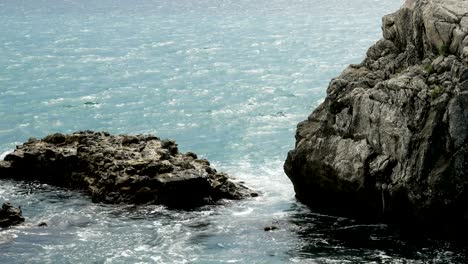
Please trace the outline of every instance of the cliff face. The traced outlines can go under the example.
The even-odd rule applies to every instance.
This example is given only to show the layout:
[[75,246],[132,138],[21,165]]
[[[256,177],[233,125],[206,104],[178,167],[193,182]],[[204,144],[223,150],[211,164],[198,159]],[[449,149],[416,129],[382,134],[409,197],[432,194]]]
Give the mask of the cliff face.
[[289,152],[283,168],[293,183],[298,199],[311,206],[340,214],[346,214],[431,229],[440,233],[468,225],[468,63],[468,1],[456,0],[407,0],[400,10],[383,18],[383,38],[370,47],[363,62],[358,65],[351,65],[329,84],[325,101],[304,121],[298,124],[295,149]]

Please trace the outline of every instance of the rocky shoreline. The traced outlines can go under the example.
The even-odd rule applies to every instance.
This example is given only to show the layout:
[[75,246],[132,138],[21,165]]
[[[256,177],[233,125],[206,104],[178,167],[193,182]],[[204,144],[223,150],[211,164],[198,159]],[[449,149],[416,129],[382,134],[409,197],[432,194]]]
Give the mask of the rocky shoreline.
[[150,204],[161,204],[176,208],[191,208],[208,204],[214,204],[223,199],[235,200],[258,195],[241,184],[231,181],[226,174],[217,172],[206,159],[199,159],[195,153],[180,153],[176,143],[170,140],[161,140],[157,137],[150,135],[121,135],[115,136],[105,132],[84,131],[71,134],[52,134],[40,140],[32,138],[27,142],[17,147],[15,151],[5,156],[4,160],[0,162],[0,178],[10,178],[15,180],[36,181],[66,188],[83,190],[92,197],[93,202],[111,203]]
[[295,149],[288,153],[284,169],[294,185],[297,197],[301,201],[315,208],[335,214],[352,216],[375,221],[382,221],[444,237],[468,235],[468,14],[468,1],[432,0],[407,0],[400,10],[383,18],[383,38],[369,49],[363,62],[357,65],[351,65],[329,83],[326,100],[304,121],[297,126]]

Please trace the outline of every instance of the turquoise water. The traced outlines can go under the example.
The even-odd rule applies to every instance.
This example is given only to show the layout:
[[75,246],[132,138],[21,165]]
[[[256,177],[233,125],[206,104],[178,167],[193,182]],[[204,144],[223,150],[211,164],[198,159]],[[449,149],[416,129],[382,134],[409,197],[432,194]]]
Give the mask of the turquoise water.
[[[88,129],[108,131],[112,133],[150,133],[177,140],[182,151],[193,151],[213,162],[216,167],[262,193],[260,197],[219,207],[206,207],[196,211],[172,211],[160,206],[115,206],[94,204],[84,195],[44,185],[2,181],[0,187],[0,201],[9,200],[22,207],[28,223],[0,232],[0,263],[356,263],[422,263],[430,260],[436,263],[464,262],[464,251],[449,243],[437,241],[405,241],[385,225],[366,225],[347,219],[317,214],[296,202],[291,184],[281,169],[287,151],[293,147],[296,123],[304,119],[323,100],[328,82],[349,64],[360,62],[369,46],[380,38],[381,16],[397,9],[401,0],[257,0],[176,0],[97,1],[83,0],[1,0],[0,8],[0,153],[6,153],[30,137],[41,137],[54,132],[71,132]],[[264,233],[263,227],[273,225],[280,229]],[[35,227],[41,220],[50,224],[47,228]]]

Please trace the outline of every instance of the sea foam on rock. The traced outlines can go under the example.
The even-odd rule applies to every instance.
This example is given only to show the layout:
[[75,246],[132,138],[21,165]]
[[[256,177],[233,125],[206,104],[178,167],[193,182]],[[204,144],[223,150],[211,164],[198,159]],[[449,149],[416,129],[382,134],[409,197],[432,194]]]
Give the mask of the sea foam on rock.
[[363,62],[346,68],[341,74],[330,82],[325,101],[304,121],[298,124],[295,149],[289,152],[283,168],[294,185],[297,197],[301,201],[315,208],[319,208],[328,212],[388,222],[442,236],[468,234],[468,57],[468,1],[456,0],[407,0],[400,10],[383,18],[383,38],[370,47]]
[[217,172],[207,160],[198,158],[194,153],[179,153],[176,142],[169,140],[162,140],[152,135],[121,135],[115,136],[105,132],[84,131],[67,135],[61,134],[49,135],[41,140],[31,139],[6,156],[4,161],[0,161],[0,178],[10,178],[18,180],[37,181],[57,186],[84,190],[92,196],[93,201],[108,203],[145,203],[162,204],[174,207],[188,208],[212,203],[222,199],[238,199],[256,195],[243,185],[232,182],[226,174]]

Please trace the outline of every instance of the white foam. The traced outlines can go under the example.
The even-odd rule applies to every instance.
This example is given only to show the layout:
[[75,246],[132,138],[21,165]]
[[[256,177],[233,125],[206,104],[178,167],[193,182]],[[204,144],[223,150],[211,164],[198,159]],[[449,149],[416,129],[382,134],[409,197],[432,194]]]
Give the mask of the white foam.
[[153,48],[160,47],[168,46],[174,44],[174,42],[172,41],[169,41],[165,42],[161,42],[155,43],[151,45]]
[[61,97],[59,98],[51,99],[47,101],[43,102],[43,104],[48,105],[54,105],[60,103],[62,103],[65,99]]
[[4,160],[4,159],[6,156],[7,155],[12,152],[12,150],[10,151],[6,151],[1,153],[0,156],[0,160]]
[[80,97],[80,100],[85,100],[90,101],[99,99],[96,97],[98,96],[90,95],[86,95],[88,96],[84,96]]
[[12,229],[9,230],[3,230],[1,234],[0,232],[0,242],[1,244],[11,242],[16,238],[19,236],[13,233],[15,231]]
[[254,210],[253,208],[246,208],[248,209],[240,212],[235,212],[231,214],[237,216],[242,216],[251,214]]
[[266,71],[263,69],[249,69],[251,70],[246,70],[243,72],[250,74],[262,74]]
[[79,61],[83,63],[101,62],[109,62],[114,61],[120,59],[117,57],[104,56],[94,55],[84,55]]
[[70,38],[65,38],[59,39],[53,42],[56,44],[64,43],[69,42],[73,42],[78,40],[78,38],[77,37],[74,37]]

